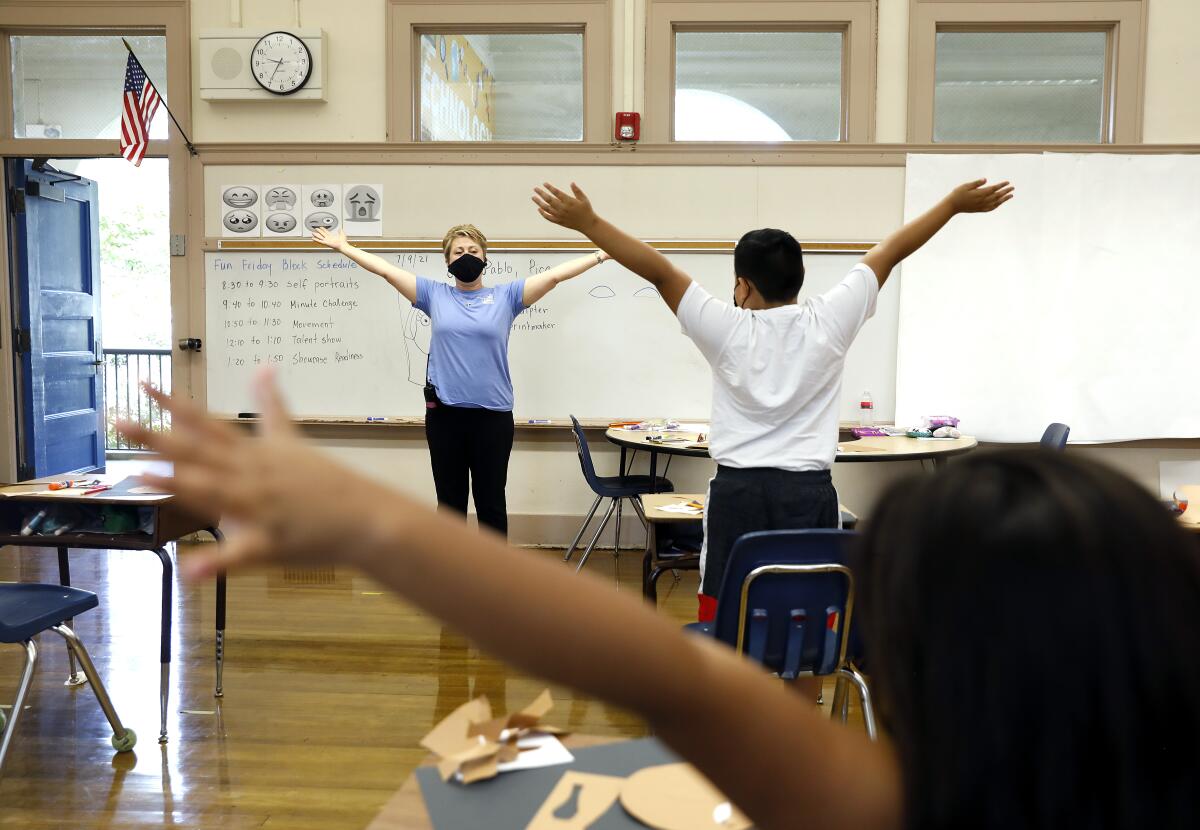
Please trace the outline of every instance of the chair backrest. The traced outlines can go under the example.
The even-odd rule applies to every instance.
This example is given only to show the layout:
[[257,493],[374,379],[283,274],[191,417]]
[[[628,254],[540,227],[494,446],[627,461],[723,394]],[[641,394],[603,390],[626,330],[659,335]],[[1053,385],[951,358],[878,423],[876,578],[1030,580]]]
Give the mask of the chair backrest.
[[1066,445],[1070,431],[1070,426],[1060,423],[1051,423],[1044,432],[1040,440],[1040,445],[1045,448],[1053,450],[1063,450]]
[[574,415],[570,415],[572,428],[582,472],[588,484],[593,490],[598,492],[599,483],[585,435],[579,421]]
[[760,531],[740,536],[731,551],[720,591],[714,623],[714,636],[785,677],[794,678],[798,673],[830,674],[844,663],[854,606],[854,581],[848,565],[848,544],[856,535],[851,531],[828,529]]

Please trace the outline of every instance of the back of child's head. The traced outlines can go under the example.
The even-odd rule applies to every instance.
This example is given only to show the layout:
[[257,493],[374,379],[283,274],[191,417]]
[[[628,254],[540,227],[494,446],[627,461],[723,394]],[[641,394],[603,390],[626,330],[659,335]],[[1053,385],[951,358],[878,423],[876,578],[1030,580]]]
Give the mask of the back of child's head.
[[1066,454],[1037,449],[973,454],[939,473],[897,482],[881,500],[863,538],[858,561],[867,658],[883,721],[893,737],[905,778],[907,827],[924,829],[1200,827],[1200,547],[1148,492],[1110,468]]
[[748,232],[741,237],[734,250],[734,268],[736,276],[749,280],[765,300],[772,302],[786,302],[795,299],[803,284],[805,273],[801,246],[792,235],[782,230],[765,228]]

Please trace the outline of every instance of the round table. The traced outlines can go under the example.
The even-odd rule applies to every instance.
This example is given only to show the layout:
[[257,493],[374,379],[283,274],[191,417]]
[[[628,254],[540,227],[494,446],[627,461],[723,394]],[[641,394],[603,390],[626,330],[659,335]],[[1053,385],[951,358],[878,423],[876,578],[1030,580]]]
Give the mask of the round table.
[[[836,462],[863,462],[933,460],[935,467],[941,466],[948,458],[973,450],[978,443],[974,437],[965,436],[955,439],[921,439],[904,436],[881,436],[840,440],[835,458]],[[621,448],[620,474],[626,475],[626,454],[629,449],[647,451],[650,455],[650,474],[652,482],[657,473],[657,454],[703,457],[709,457],[707,442],[697,445],[698,432],[664,432],[665,439],[679,439],[683,440],[650,441],[647,431],[609,427],[604,437]]]

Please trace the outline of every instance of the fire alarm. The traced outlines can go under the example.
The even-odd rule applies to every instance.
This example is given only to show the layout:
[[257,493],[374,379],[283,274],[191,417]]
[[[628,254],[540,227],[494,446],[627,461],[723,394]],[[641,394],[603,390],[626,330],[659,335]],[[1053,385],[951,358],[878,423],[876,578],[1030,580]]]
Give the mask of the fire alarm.
[[635,141],[639,139],[640,133],[640,113],[634,112],[617,112],[615,120],[615,138],[622,141]]

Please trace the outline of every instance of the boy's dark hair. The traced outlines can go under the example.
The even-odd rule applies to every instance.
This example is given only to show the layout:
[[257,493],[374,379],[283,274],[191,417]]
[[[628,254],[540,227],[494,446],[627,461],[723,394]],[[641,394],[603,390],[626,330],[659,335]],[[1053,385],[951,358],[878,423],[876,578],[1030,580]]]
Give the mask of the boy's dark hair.
[[1173,827],[1200,827],[1200,759],[1200,549],[1150,493],[1110,468],[1070,455],[1040,449],[974,454],[937,474],[898,481],[880,501],[858,552],[866,654],[883,721],[893,737],[904,779],[907,827],[924,830]]
[[741,237],[734,250],[734,267],[735,275],[749,280],[766,301],[783,302],[795,299],[803,284],[805,272],[801,246],[792,235],[783,230],[765,228],[748,232]]

